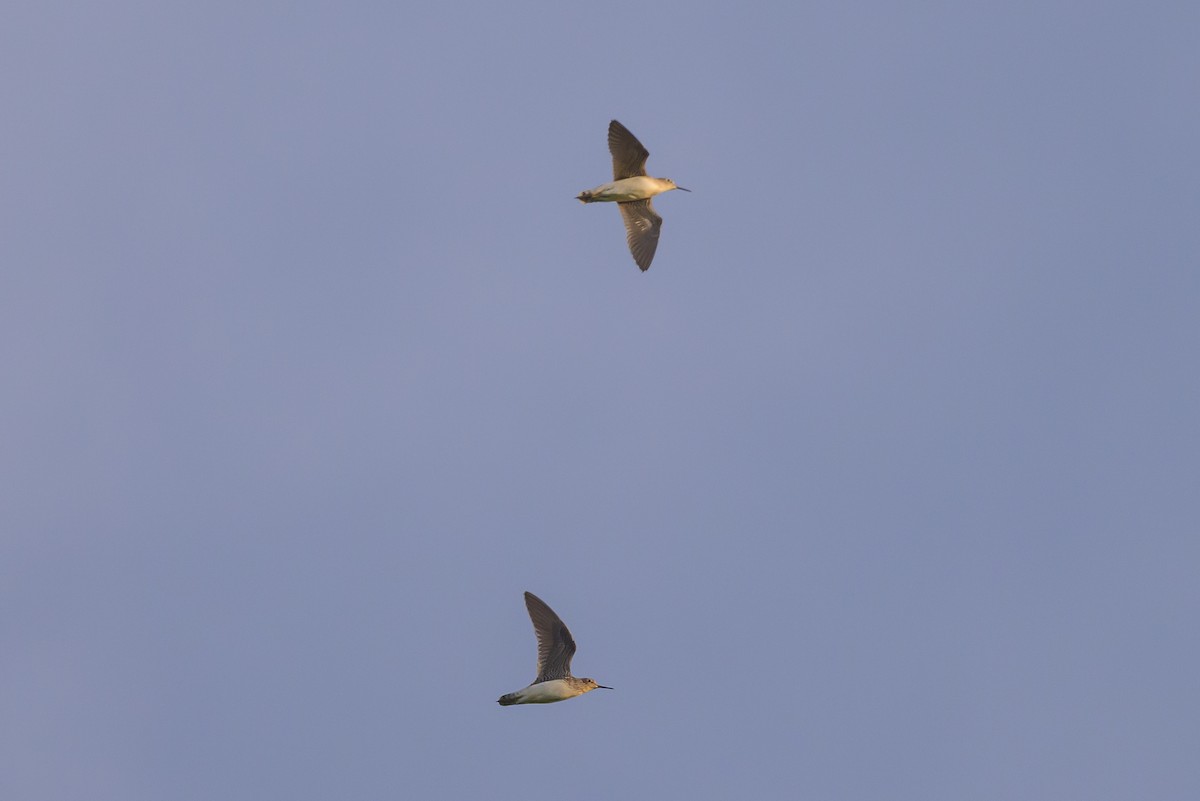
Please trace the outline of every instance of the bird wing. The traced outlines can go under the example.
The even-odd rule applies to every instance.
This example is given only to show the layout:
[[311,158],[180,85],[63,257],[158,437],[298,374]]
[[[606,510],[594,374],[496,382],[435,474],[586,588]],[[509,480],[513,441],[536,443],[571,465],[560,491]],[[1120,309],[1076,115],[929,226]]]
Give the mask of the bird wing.
[[648,270],[658,245],[662,219],[655,211],[649,199],[639,201],[623,202],[618,204],[627,231],[627,243],[636,263],[642,271]]
[[567,627],[546,603],[530,592],[525,592],[525,602],[534,628],[538,643],[538,659],[536,683],[570,676],[570,662],[576,650],[576,645]]
[[608,135],[608,145],[613,158],[614,180],[619,180],[631,177],[646,175],[645,164],[650,154],[631,132],[616,120],[611,120]]

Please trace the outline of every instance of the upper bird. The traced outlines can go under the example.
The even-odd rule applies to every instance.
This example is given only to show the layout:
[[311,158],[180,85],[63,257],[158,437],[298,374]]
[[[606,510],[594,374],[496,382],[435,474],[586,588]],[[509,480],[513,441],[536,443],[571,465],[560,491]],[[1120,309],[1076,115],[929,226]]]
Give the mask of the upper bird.
[[497,701],[502,705],[556,702],[578,696],[597,688],[614,689],[600,685],[591,678],[574,678],[570,672],[570,662],[576,650],[576,645],[567,627],[548,605],[530,592],[524,592],[527,609],[533,624],[538,643],[537,677],[528,687],[502,696]]
[[609,201],[618,203],[627,232],[627,242],[636,263],[642,271],[648,270],[657,248],[662,219],[655,211],[650,199],[654,196],[673,189],[688,190],[678,186],[669,178],[647,177],[645,166],[649,153],[633,134],[617,120],[611,120],[608,132],[608,144],[613,160],[614,181],[583,192],[576,198],[584,203]]

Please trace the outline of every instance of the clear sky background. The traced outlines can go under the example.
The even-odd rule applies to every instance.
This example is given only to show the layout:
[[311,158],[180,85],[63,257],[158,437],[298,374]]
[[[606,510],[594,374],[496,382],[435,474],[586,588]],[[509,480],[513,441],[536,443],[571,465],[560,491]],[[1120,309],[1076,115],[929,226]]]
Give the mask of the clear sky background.
[[[0,35],[0,439],[0,797],[14,800],[465,799],[1198,799],[1200,778],[1200,5],[1186,2],[945,3],[7,3]],[[650,149],[649,171],[693,189],[655,201],[666,222],[653,268],[642,275],[629,258],[617,209],[572,199],[611,176],[605,128],[617,117]],[[495,699],[532,681],[536,644],[521,598],[527,588],[558,610],[580,642],[574,672],[617,687],[557,705],[501,708]]]

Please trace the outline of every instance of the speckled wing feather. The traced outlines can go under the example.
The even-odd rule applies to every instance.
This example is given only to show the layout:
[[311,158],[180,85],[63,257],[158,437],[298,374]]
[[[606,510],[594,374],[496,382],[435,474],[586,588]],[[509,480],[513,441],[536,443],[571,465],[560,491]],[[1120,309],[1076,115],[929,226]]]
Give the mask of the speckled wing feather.
[[536,683],[570,677],[570,662],[576,650],[576,645],[569,631],[563,622],[546,603],[530,592],[525,592],[525,602],[534,628],[538,643],[538,665]]
[[654,210],[650,199],[618,203],[627,233],[627,243],[636,263],[642,271],[648,270],[655,254],[659,239],[662,219]]
[[608,145],[613,159],[614,181],[632,177],[646,175],[645,164],[650,154],[632,133],[616,120],[611,120],[608,135]]

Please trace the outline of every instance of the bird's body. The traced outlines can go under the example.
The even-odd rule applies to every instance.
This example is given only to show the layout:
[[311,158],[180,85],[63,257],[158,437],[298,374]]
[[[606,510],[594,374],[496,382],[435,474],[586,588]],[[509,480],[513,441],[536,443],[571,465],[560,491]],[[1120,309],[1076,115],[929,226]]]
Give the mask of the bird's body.
[[646,176],[637,176],[607,183],[581,193],[578,199],[585,203],[609,201],[622,202],[645,200],[669,190],[677,188],[670,179],[663,179]]
[[593,680],[570,677],[541,682],[537,682],[515,692],[504,695],[499,700],[500,705],[528,704],[533,703],[551,703],[572,698],[599,687]]
[[535,681],[523,689],[501,696],[497,701],[502,705],[541,703],[551,703],[575,697],[597,688],[612,689],[601,685],[589,678],[577,678],[570,675],[570,662],[576,650],[576,645],[568,629],[559,617],[542,601],[531,593],[525,592],[525,600],[538,642],[538,673]]
[[653,208],[651,200],[654,196],[673,189],[689,190],[677,186],[671,179],[650,177],[646,174],[645,165],[649,153],[629,130],[613,119],[609,126],[608,143],[613,162],[614,180],[590,190],[586,190],[576,197],[583,203],[602,202],[617,202],[626,228],[628,245],[636,263],[642,271],[648,270],[657,248],[662,219]]

